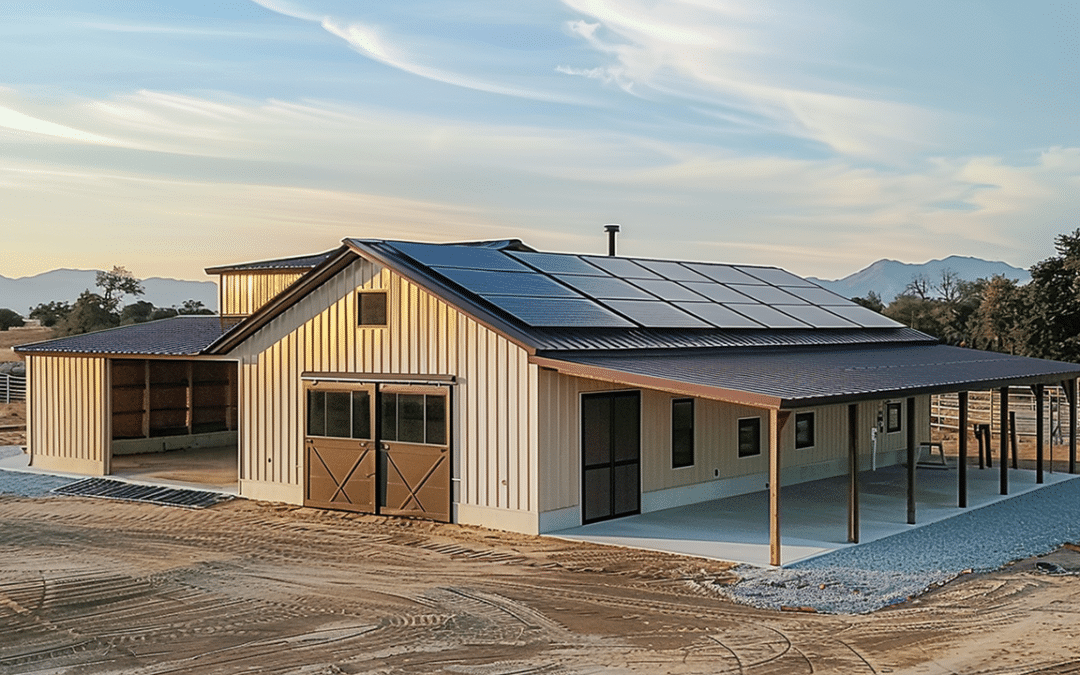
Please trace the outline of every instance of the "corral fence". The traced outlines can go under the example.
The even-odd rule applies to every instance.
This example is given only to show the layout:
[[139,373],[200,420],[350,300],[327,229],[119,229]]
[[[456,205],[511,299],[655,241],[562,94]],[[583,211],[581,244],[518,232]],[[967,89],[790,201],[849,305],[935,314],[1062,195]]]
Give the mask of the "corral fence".
[[[1051,443],[1060,444],[1068,441],[1070,408],[1063,387],[1045,386],[1043,399],[1044,433]],[[972,391],[968,393],[968,412],[969,432],[972,425],[990,425],[992,434],[999,433],[1001,401],[999,389],[988,391]],[[1015,431],[1018,436],[1036,436],[1036,402],[1034,393],[1030,387],[1010,387],[1008,394],[1009,411],[1015,414]],[[931,424],[934,429],[946,431],[956,431],[959,423],[959,411],[958,394],[933,395],[931,406]]]
[[0,373],[0,402],[5,403],[11,403],[17,401],[24,401],[26,397],[26,377],[24,376],[5,373]]

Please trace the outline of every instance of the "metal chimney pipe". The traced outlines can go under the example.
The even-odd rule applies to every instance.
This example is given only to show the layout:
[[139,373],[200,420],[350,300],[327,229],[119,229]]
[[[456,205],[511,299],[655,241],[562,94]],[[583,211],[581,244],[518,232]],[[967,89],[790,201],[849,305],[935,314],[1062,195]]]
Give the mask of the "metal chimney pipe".
[[613,223],[603,225],[608,235],[608,256],[613,257],[616,255],[616,236],[620,229],[620,225]]

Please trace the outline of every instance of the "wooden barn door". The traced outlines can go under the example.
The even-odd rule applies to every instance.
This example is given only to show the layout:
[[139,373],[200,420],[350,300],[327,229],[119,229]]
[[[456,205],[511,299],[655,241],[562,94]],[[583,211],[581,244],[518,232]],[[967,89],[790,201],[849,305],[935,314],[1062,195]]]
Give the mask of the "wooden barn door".
[[616,517],[640,513],[640,391],[586,394],[581,397],[582,452],[582,488],[583,524]]
[[449,443],[450,433],[449,420],[450,403],[449,392],[445,387],[401,386],[383,385],[380,389],[379,461],[380,483],[380,514],[415,516],[446,522],[451,520],[451,473]]
[[374,435],[375,385],[313,384],[306,388],[306,435],[305,442],[306,480],[304,504],[310,506],[372,513],[376,513],[376,445]]

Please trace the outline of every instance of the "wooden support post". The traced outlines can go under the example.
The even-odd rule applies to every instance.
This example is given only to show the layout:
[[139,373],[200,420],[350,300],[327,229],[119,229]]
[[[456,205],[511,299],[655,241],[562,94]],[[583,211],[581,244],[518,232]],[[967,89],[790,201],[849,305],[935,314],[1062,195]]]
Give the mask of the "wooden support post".
[[770,538],[770,564],[774,566],[781,566],[780,501],[781,482],[780,461],[780,428],[778,411],[772,408],[769,412],[769,516]]
[[915,494],[917,437],[916,432],[915,397],[909,397],[906,402],[907,410],[907,522],[912,525],[916,524],[916,507]]
[[999,408],[1000,415],[999,430],[1000,464],[1000,495],[1008,495],[1008,443],[1009,435],[1008,431],[1009,427],[1009,391],[1008,387],[1002,387],[1000,391],[1001,400]]
[[1013,469],[1018,469],[1018,444],[1016,424],[1016,411],[1010,411],[1009,416],[1010,443],[1011,459],[1011,464]]
[[1066,391],[1068,395],[1069,411],[1069,429],[1070,433],[1069,450],[1069,473],[1073,474],[1077,473],[1076,466],[1077,444],[1077,412],[1078,408],[1077,401],[1077,379],[1074,378],[1066,383]]
[[150,360],[144,360],[144,380],[143,407],[142,432],[145,439],[150,437],[151,396],[150,391]]
[[1044,384],[1035,384],[1034,389],[1036,412],[1036,483],[1041,485],[1044,481],[1044,408]]
[[186,377],[187,381],[186,394],[186,406],[185,421],[188,435],[193,435],[194,411],[194,362],[188,361],[186,365]]
[[967,465],[968,443],[968,391],[960,391],[958,395],[959,420],[958,425],[958,508],[967,508]]
[[859,435],[858,422],[858,404],[849,404],[848,409],[849,451],[849,480],[848,503],[848,542],[858,544],[860,535],[859,510],[859,460],[858,439]]

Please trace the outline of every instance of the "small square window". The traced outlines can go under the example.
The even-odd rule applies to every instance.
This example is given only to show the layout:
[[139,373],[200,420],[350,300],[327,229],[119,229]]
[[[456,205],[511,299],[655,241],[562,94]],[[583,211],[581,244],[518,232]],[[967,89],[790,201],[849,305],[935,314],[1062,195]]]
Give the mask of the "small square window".
[[813,412],[804,412],[795,414],[795,445],[796,449],[809,448],[815,446],[815,420]]
[[902,430],[902,404],[899,402],[889,402],[886,407],[886,431],[890,433],[894,432],[898,432]]
[[753,456],[761,454],[761,422],[760,418],[745,418],[738,421],[738,457],[744,457]]
[[359,325],[364,326],[387,326],[387,295],[385,291],[364,291],[357,293]]
[[688,467],[694,465],[694,412],[693,399],[673,399],[672,404],[672,468]]

